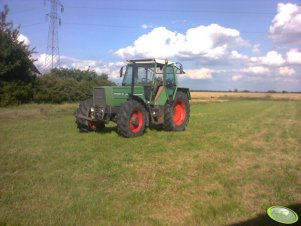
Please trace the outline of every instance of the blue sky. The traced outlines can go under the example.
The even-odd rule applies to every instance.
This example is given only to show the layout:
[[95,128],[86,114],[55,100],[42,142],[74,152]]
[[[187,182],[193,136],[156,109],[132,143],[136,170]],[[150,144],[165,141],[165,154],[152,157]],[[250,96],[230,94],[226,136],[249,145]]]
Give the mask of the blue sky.
[[[210,90],[225,90],[234,89],[259,91],[274,90],[301,91],[301,1],[249,0],[174,0],[159,1],[115,0],[107,1],[97,0],[75,1],[60,0],[64,7],[64,12],[58,15],[62,18],[62,24],[58,30],[61,66],[83,69],[92,69],[99,73],[108,73],[112,79],[118,82],[118,72],[125,60],[139,58],[168,58],[182,63],[187,73],[180,77],[180,83],[193,89]],[[22,27],[20,40],[24,40],[38,52],[35,54],[36,64],[42,71],[45,66],[49,21],[45,19],[50,10],[50,2],[42,0],[0,0],[0,7],[7,3],[10,9],[9,20]]]

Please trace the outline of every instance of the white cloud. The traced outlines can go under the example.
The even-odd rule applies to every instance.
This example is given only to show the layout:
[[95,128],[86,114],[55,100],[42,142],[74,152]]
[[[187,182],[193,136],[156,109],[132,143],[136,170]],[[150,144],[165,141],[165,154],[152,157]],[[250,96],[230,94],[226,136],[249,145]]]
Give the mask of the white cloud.
[[174,45],[178,39],[185,39],[176,33],[168,30],[164,27],[158,27],[160,28],[155,28],[150,32],[141,36],[135,41],[133,46],[129,46],[118,50],[114,53],[118,56],[123,59],[134,58],[147,58],[151,57],[156,58],[165,58],[173,56],[175,53],[176,49]]
[[123,59],[134,58],[166,58],[177,57],[181,59],[196,60],[204,59],[209,61],[221,59],[228,55],[228,50],[231,48],[248,44],[247,42],[240,37],[240,32],[234,29],[226,28],[216,24],[212,24],[207,26],[200,26],[188,29],[186,33],[184,34],[171,31],[164,27],[155,28],[150,32],[141,36],[136,40],[134,41],[133,45],[119,49],[114,54]]
[[[240,46],[247,43],[240,37],[240,32],[234,29],[226,28],[216,24],[212,24],[207,26],[201,26],[194,28],[189,29],[184,36],[185,37],[184,42],[177,43],[178,50],[176,55],[180,57],[188,58],[189,59],[197,57],[205,58],[210,59],[219,59],[223,57],[227,54],[227,50],[231,47]],[[183,39],[179,40],[183,42]]]
[[[71,57],[65,56],[61,56],[60,59],[60,66],[66,68],[73,68],[83,70],[92,70],[96,72],[97,74],[106,73],[108,74],[109,78],[114,79],[118,79],[119,77],[119,72],[120,68],[125,64],[122,62],[111,62],[107,63],[99,60],[83,60]],[[41,54],[35,56],[36,59],[35,64],[39,70],[44,71],[45,63],[45,61],[48,56],[47,54]]]
[[37,60],[34,62],[34,63],[37,68],[41,71],[43,71],[43,70],[45,66],[45,61],[47,56],[44,52],[44,54],[34,55],[33,58]]
[[214,70],[206,68],[203,68],[199,69],[188,69],[185,74],[181,74],[180,77],[180,78],[185,79],[212,79],[212,75],[214,71]]
[[148,29],[153,28],[153,25],[149,24],[143,24],[140,26],[144,29]]
[[253,44],[252,52],[255,54],[260,53],[260,44],[255,44],[254,46]]
[[293,64],[301,64],[301,52],[297,49],[292,49],[288,51],[286,55],[287,55],[287,59],[288,63]]
[[234,50],[232,50],[231,53],[231,58],[236,59],[243,60],[247,60],[248,58],[248,56],[246,55],[241,54]]
[[270,69],[266,67],[260,66],[249,66],[249,67],[242,69],[242,72],[246,73],[257,74],[266,74],[270,72]]
[[261,64],[265,65],[274,66],[279,66],[284,64],[285,63],[285,59],[283,58],[281,54],[275,51],[270,51],[265,55],[267,56],[259,57],[251,57],[250,60],[251,63]]
[[80,69],[81,70],[92,70],[99,74],[103,73],[107,73],[109,76],[109,78],[116,79],[118,78],[119,74],[120,67],[125,64],[122,62],[108,63],[98,60],[84,60],[63,56],[61,56],[60,61],[61,59],[61,64],[63,67]]
[[232,75],[232,80],[235,81],[241,80],[243,77],[242,75],[234,75],[233,77]]
[[18,38],[16,39],[20,42],[24,42],[23,43],[28,46],[30,45],[30,41],[28,37],[22,34],[19,34]]
[[281,65],[285,63],[285,61],[280,53],[279,53],[275,51],[269,51],[266,55],[266,56],[262,58],[262,63],[266,65]]
[[279,44],[290,45],[296,44],[300,44],[301,42],[301,6],[296,4],[288,3],[278,3],[277,9],[277,13],[273,20],[271,25],[269,29],[270,35],[273,41]]
[[279,74],[283,76],[292,76],[296,73],[294,69],[293,68],[285,67],[280,67],[279,70]]

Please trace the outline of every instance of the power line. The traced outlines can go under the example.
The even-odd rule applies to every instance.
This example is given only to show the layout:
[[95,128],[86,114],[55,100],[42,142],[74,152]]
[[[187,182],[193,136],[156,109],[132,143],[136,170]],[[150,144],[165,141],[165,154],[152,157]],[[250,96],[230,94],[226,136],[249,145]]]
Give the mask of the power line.
[[45,24],[44,22],[36,22],[38,23],[26,24],[21,26],[22,28],[27,27],[32,27],[33,26]]
[[[119,29],[137,29],[141,30],[142,28],[141,26],[127,25],[108,24],[92,23],[80,23],[68,22],[64,22],[64,25],[68,26],[88,26],[100,28]],[[242,34],[254,34],[254,35],[258,34],[264,35],[268,35],[271,34],[267,31],[255,31],[241,30],[237,30]],[[173,27],[163,26],[170,30],[179,31],[184,31],[190,29],[190,27]],[[45,23],[34,23],[32,24],[22,25],[22,27],[27,27],[39,25],[44,24]],[[290,35],[296,34],[300,34],[297,32],[278,32],[278,34],[284,34],[282,33],[288,34],[292,34]],[[148,29],[153,29],[157,27],[152,27]]]
[[27,8],[20,10],[22,9],[18,10],[14,10],[12,9],[10,13],[12,15],[16,15],[25,13],[37,10],[41,10],[43,8],[41,7],[33,7],[31,8]]
[[92,23],[80,23],[68,22],[63,23],[66,25],[83,26],[92,26],[105,28],[109,28],[126,29],[141,29],[141,26],[137,26],[123,25],[104,24]]
[[178,13],[197,13],[216,14],[245,14],[264,15],[273,15],[276,13],[274,12],[270,12],[250,11],[224,11],[214,10],[210,10],[182,9],[159,9],[139,8],[131,8],[111,7],[97,7],[77,6],[66,6],[66,8],[73,9],[77,9],[84,10],[82,9],[95,10],[102,10],[107,11],[105,10],[116,11],[125,11],[146,12],[159,12]]
[[[122,29],[142,29],[142,27],[141,26],[121,25],[106,24],[94,23],[80,23],[68,22],[63,23],[66,25],[77,26],[90,26],[103,28]],[[270,33],[267,31],[255,31],[241,30],[237,30],[241,33],[248,34],[264,34],[268,35]],[[190,29],[189,27],[169,27],[163,26],[165,27],[169,30],[182,31]],[[299,34],[299,32],[277,32],[280,34],[284,33],[287,34]],[[153,27],[149,29],[153,29],[157,27]],[[161,27],[160,25],[159,27]],[[234,27],[233,29],[235,29]]]

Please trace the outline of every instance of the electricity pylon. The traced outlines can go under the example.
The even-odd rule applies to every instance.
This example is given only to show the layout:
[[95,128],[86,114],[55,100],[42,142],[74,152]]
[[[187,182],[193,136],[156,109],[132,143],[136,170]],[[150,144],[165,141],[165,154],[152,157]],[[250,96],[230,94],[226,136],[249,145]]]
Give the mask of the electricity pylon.
[[59,44],[58,33],[58,27],[61,26],[61,19],[58,12],[58,7],[60,7],[60,12],[63,13],[64,8],[62,4],[59,0],[47,0],[51,5],[50,13],[46,14],[47,19],[49,19],[49,25],[48,38],[46,56],[45,65],[45,69],[47,70],[55,68],[60,66]]

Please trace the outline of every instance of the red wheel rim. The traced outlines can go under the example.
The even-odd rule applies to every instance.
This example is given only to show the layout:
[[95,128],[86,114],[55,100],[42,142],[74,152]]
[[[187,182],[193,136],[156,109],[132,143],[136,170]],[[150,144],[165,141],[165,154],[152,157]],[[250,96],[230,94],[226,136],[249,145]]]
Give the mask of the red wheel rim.
[[134,110],[131,115],[130,117],[130,121],[129,123],[131,131],[135,133],[138,133],[141,129],[143,125],[143,116],[142,112],[138,110]]
[[186,110],[185,103],[182,101],[177,101],[174,106],[173,116],[173,120],[176,125],[179,126],[183,123],[186,117]]

